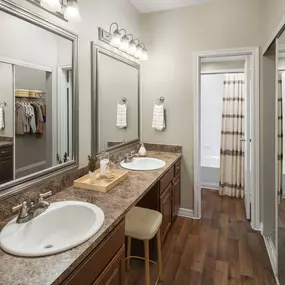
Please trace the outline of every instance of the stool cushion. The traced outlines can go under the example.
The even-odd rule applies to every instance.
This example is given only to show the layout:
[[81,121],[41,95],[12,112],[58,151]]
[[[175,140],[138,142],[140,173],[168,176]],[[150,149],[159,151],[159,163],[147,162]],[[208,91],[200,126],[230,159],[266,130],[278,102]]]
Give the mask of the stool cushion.
[[153,238],[161,225],[162,221],[162,214],[157,211],[139,207],[133,207],[127,214],[125,220],[125,235],[129,237],[141,240],[149,240]]

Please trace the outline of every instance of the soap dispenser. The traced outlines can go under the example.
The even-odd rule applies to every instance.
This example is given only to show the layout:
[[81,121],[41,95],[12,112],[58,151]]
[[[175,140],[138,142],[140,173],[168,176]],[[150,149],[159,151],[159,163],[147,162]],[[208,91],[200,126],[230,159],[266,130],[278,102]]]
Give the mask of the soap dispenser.
[[146,149],[143,143],[141,143],[141,145],[138,154],[139,152],[139,156],[143,156],[141,157],[146,156]]

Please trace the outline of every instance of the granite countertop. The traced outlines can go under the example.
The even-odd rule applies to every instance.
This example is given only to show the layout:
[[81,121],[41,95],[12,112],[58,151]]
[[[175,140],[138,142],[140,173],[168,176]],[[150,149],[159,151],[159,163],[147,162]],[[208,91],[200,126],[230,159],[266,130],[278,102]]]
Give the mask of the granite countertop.
[[0,248],[0,285],[27,285],[31,284],[36,285],[60,284],[87,256],[115,227],[124,217],[127,212],[141,199],[173,164],[181,157],[181,153],[159,152],[148,152],[148,156],[154,157],[162,159],[166,162],[166,166],[161,169],[153,171],[130,171],[128,178],[107,193],[98,192],[70,187],[51,197],[48,201],[53,202],[66,200],[85,201],[97,205],[104,211],[105,217],[105,221],[99,232],[90,239],[81,245],[65,252],[51,256],[35,258],[29,258],[15,257],[5,253]]
[[13,145],[13,142],[5,141],[0,141],[0,147],[3,147]]

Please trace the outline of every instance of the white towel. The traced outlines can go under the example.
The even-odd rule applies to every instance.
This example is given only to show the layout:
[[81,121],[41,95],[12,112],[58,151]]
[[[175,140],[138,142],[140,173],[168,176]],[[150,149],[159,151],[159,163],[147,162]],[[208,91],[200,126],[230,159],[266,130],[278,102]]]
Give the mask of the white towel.
[[126,128],[127,126],[127,106],[126,104],[122,104],[118,103],[117,106],[117,128]]
[[160,105],[155,104],[154,106],[153,113],[153,117],[152,128],[157,129],[155,130],[162,131],[165,127],[165,123],[164,110],[164,106],[162,104]]
[[0,130],[4,130],[5,128],[5,121],[4,108],[2,107],[0,107]]

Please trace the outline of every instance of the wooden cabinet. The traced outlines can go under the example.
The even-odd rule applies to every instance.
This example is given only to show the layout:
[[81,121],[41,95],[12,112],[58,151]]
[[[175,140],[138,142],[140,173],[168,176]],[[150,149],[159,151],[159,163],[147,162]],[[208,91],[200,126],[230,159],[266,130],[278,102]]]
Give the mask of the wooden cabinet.
[[169,186],[168,186],[160,197],[160,212],[162,213],[163,217],[161,228],[162,241],[164,241],[171,226],[172,222],[172,185],[170,182]]
[[163,216],[163,220],[161,228],[162,236],[162,241],[164,242],[167,236],[168,232],[172,225],[178,213],[180,206],[180,195],[181,191],[180,186],[180,179],[181,159],[175,163],[175,165],[160,179],[160,211]]
[[180,180],[180,174],[179,172],[175,178],[174,177],[172,184],[173,182],[172,193],[172,222],[174,221],[178,213],[180,206],[180,195],[181,191],[180,186],[181,181]]
[[4,183],[13,180],[13,145],[10,146],[0,147],[0,183]]
[[125,264],[125,247],[122,247],[107,267],[93,284],[94,285],[115,285],[124,284]]
[[125,229],[124,222],[122,222],[104,239],[100,245],[93,250],[87,257],[68,277],[62,284],[67,285],[76,285],[80,284],[89,285],[101,285],[105,284],[116,285],[124,285],[124,275],[125,267],[124,269],[125,248],[124,243],[125,233]]

